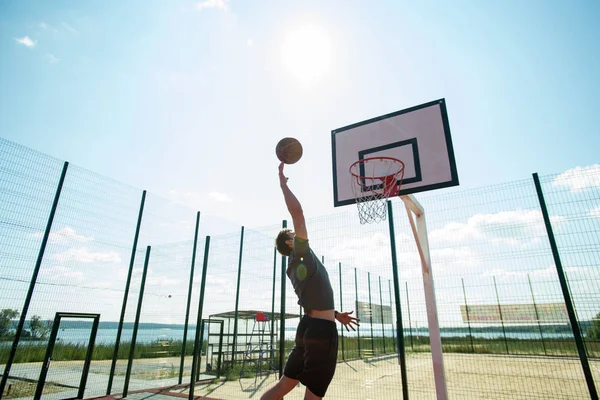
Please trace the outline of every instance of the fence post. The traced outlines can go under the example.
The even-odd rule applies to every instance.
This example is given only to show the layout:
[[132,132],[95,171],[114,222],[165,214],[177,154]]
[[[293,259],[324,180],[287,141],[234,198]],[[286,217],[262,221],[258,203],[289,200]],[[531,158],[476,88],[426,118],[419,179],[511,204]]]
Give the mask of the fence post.
[[0,384],[0,398],[2,398],[7,382],[9,374],[16,352],[23,329],[24,325],[39,273],[55,215],[68,168],[69,163],[65,161],[59,180],[57,188],[42,241],[32,276],[19,321],[16,330],[11,349],[5,366],[3,375]]
[[399,361],[401,372],[403,399],[408,400],[408,387],[406,365],[405,352],[404,337],[402,321],[400,297],[399,280],[398,268],[396,250],[395,234],[392,204],[390,200],[387,200],[387,205],[389,229],[391,249],[392,269],[393,273],[397,326],[397,338],[399,357]]
[[409,334],[411,346],[411,350],[413,350],[414,352],[413,336],[411,319],[410,308],[409,298],[407,281],[405,281],[406,292],[407,302],[407,309],[409,324]]
[[145,203],[146,193],[146,189],[142,193],[142,197],[138,216],[130,260],[129,268],[125,288],[117,333],[109,375],[106,395],[110,395],[112,390],[112,385],[118,357],[118,353],[122,332],[128,298],[133,271],[137,247]]
[[[343,312],[343,306],[342,285],[342,271],[341,262],[339,262],[339,277],[340,297],[340,312]],[[341,335],[341,341],[342,355],[342,359],[345,360],[344,336],[344,327],[342,326],[340,327]]]
[[[355,301],[357,313],[357,318],[359,317],[358,314],[359,309],[358,304],[358,293],[357,274],[357,270],[355,266],[354,270],[354,274],[355,292]],[[358,354],[358,358],[361,358],[360,334],[360,326],[361,325],[357,326],[357,342]]]
[[191,265],[187,299],[185,320],[184,327],[183,339],[180,363],[180,367],[178,380],[178,384],[181,384],[182,382],[186,351],[187,337],[189,322],[189,315],[191,303],[193,284],[193,280],[195,267],[195,263],[197,248],[197,241],[198,237],[200,216],[200,212],[197,212],[194,238],[193,245]]
[[470,322],[469,312],[466,295],[466,292],[463,278],[461,278],[463,293],[465,304],[465,308],[467,320],[469,334],[472,351],[474,353],[473,335],[472,334]]
[[544,337],[543,335],[540,321],[536,303],[529,274],[527,274],[528,277],[528,281],[532,298],[533,305],[536,318],[541,339],[544,352],[545,355],[547,355],[547,351],[546,349]]
[[235,357],[237,349],[238,322],[238,318],[239,296],[241,275],[242,261],[243,252],[244,232],[244,226],[242,226],[241,229],[240,245],[239,252],[238,273],[237,277],[236,294],[235,300],[234,319],[234,326],[232,352],[232,368],[235,363]]
[[133,359],[135,352],[137,334],[142,306],[143,302],[143,298],[147,273],[151,250],[151,246],[147,246],[140,287],[140,291],[138,299],[138,302],[133,330],[130,348],[123,392],[123,398],[127,397],[130,378],[132,369]]
[[370,272],[368,272],[368,283],[369,305],[369,322],[370,326],[371,344],[372,356],[376,355],[375,354],[374,342],[373,327],[373,317],[371,295],[371,287]]
[[384,323],[383,310],[382,291],[381,286],[381,276],[378,277],[379,282],[380,302],[381,325],[382,329],[383,343],[383,353],[386,354],[386,345],[385,340],[386,342],[385,331]]
[[505,345],[506,351],[508,355],[510,353],[509,352],[506,334],[501,306],[498,293],[495,276],[493,276],[494,287],[497,300],[498,308],[503,334]]
[[[286,279],[287,275],[286,271],[287,269],[286,256],[281,255],[281,283],[280,316],[280,333],[279,356],[279,378],[283,377],[283,372],[285,352],[285,320],[286,300],[285,296],[286,288]],[[282,229],[287,229],[287,220],[282,220]]]
[[[397,346],[396,335],[394,327],[393,318],[393,314],[392,316],[392,334],[394,342],[394,351],[397,351]],[[388,280],[388,286],[390,305],[390,310],[391,310],[393,306],[392,297],[391,282],[392,281]]]
[[591,371],[585,347],[580,329],[575,312],[574,307],[567,280],[563,268],[545,201],[541,185],[539,179],[538,174],[534,172],[533,178],[545,225],[557,272],[571,326],[576,344],[580,360],[590,395],[591,400],[598,400],[598,395]]
[[[272,301],[271,314],[271,318],[270,325],[271,323],[270,334],[270,341],[271,355],[270,359],[273,366],[274,364],[275,357],[274,348],[274,332],[275,324],[274,326],[275,314],[274,308],[275,306],[275,295],[276,281],[277,259],[277,254],[278,252],[275,246],[274,251],[273,268],[272,291]],[[228,331],[229,334],[229,328]]]
[[205,289],[210,243],[210,236],[206,236],[205,243],[203,265],[202,275],[200,288],[199,303],[195,332],[195,336],[193,357],[188,399],[191,400],[195,400],[194,391],[196,382],[200,368],[200,363],[202,348],[202,340],[203,338],[201,334],[202,326],[202,318],[204,299]]

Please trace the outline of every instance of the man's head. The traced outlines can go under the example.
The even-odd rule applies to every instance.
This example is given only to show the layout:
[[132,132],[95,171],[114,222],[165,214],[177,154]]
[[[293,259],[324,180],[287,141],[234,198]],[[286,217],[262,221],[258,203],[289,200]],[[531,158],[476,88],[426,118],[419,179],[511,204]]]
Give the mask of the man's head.
[[277,236],[276,241],[276,247],[280,254],[286,256],[290,256],[292,250],[294,246],[293,241],[295,234],[291,229],[282,229]]

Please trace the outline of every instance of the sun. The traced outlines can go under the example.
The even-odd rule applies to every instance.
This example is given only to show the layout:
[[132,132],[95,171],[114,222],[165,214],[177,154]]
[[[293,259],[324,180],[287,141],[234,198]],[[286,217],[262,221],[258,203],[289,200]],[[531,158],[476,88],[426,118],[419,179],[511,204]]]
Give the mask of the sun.
[[289,30],[285,36],[283,42],[281,49],[281,61],[286,71],[299,81],[306,84],[313,84],[318,82],[328,75],[331,70],[332,60],[332,46],[331,39],[327,31],[316,26],[312,25],[305,25]]

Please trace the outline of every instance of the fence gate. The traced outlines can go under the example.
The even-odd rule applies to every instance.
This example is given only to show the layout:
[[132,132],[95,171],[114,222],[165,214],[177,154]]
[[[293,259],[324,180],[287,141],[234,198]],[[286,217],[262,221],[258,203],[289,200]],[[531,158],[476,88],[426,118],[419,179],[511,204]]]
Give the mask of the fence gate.
[[[57,381],[62,386],[77,388],[78,392],[76,397],[71,397],[66,399],[83,399],[86,384],[97,332],[99,322],[100,314],[73,313],[57,312],[53,322],[51,334],[38,381],[34,399],[41,399],[44,387],[50,368],[56,341],[60,331],[60,323],[63,318],[74,319],[92,319],[93,322],[87,346],[85,358],[81,374],[78,387],[71,386],[63,381],[69,380],[70,376],[65,377],[61,376],[61,372],[54,370],[51,377],[52,381]],[[72,375],[68,371],[66,375]],[[68,340],[68,337],[63,338]]]

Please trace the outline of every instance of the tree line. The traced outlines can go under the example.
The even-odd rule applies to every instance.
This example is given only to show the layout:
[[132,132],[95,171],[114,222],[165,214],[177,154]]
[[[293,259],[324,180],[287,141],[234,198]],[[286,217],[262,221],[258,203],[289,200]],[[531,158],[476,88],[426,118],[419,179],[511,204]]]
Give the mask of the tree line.
[[[46,320],[42,320],[40,316],[34,314],[28,322],[27,329],[23,330],[21,337],[25,339],[40,340],[46,339],[52,328],[53,321]],[[13,338],[16,330],[17,320],[21,314],[18,311],[13,309],[2,309],[0,312],[0,340],[5,340]]]

